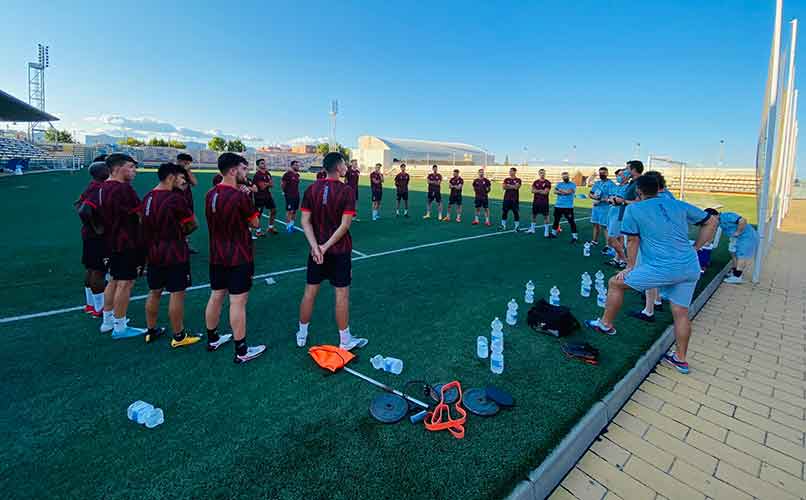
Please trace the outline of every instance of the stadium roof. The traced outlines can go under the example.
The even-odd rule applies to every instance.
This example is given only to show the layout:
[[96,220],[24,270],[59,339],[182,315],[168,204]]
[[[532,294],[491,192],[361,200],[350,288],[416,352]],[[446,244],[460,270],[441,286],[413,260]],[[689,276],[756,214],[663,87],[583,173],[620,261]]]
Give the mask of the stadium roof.
[[486,151],[478,147],[462,143],[406,139],[384,138],[374,136],[374,138],[384,143],[392,150],[400,150],[415,153],[440,153],[449,154],[453,153],[482,154],[486,153]]
[[0,122],[43,122],[58,121],[58,118],[28,104],[5,92],[0,89]]

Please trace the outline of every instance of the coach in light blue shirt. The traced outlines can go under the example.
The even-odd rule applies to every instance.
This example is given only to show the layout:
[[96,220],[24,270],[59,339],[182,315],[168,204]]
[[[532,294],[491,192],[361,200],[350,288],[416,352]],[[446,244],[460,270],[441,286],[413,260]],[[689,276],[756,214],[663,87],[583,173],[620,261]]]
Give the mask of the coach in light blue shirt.
[[576,188],[576,184],[570,181],[569,172],[562,172],[562,182],[556,184],[554,188],[556,195],[552,231],[550,237],[555,239],[558,235],[560,220],[563,216],[567,220],[572,232],[572,238],[571,243],[576,243],[578,240],[578,236],[573,207]]
[[[707,242],[712,241],[718,222],[717,218],[690,204],[664,197],[658,197],[659,184],[656,177],[644,175],[635,180],[640,200],[626,207],[621,229],[622,233],[628,236],[627,268],[610,279],[606,308],[602,318],[585,322],[591,329],[613,336],[616,332],[613,322],[622,305],[625,289],[632,289],[642,292],[656,287],[669,299],[674,319],[676,346],[675,352],[664,356],[663,360],[682,373],[689,373],[686,355],[691,329],[687,312],[701,272],[696,252]],[[688,233],[690,224],[699,225],[700,229],[696,243],[691,246]],[[636,266],[636,257],[640,247],[641,263]]]
[[601,167],[598,171],[599,179],[594,182],[591,188],[590,197],[593,201],[593,206],[591,216],[591,221],[593,225],[593,233],[591,243],[598,246],[600,232],[605,232],[605,241],[607,237],[608,216],[610,207],[608,200],[609,196],[615,192],[616,186],[608,177],[608,171],[607,167]]

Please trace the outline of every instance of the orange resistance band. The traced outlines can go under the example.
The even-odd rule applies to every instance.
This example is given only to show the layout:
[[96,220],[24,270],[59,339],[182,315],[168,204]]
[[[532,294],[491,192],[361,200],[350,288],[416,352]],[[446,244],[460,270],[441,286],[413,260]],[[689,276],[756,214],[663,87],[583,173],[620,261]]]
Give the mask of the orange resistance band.
[[[464,426],[467,416],[465,409],[461,407],[462,399],[462,390],[459,380],[442,385],[440,393],[440,402],[435,408],[433,412],[428,412],[424,419],[425,428],[430,431],[448,430],[456,439],[463,439],[465,432]],[[450,406],[444,402],[446,393],[455,387],[458,392],[458,398],[455,404],[455,411],[461,416],[452,419]]]

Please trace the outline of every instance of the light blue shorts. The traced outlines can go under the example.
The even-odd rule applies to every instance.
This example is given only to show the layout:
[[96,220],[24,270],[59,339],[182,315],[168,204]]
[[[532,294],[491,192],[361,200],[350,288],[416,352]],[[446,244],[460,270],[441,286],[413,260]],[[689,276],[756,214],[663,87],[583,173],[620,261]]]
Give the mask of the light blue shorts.
[[746,227],[741,236],[737,239],[736,246],[736,250],[735,254],[738,259],[744,260],[753,258],[756,252],[758,244],[758,239],[757,232],[750,226]]
[[640,292],[644,292],[649,289],[658,288],[662,297],[679,306],[689,308],[700,274],[699,265],[692,272],[678,273],[670,273],[648,265],[638,265],[625,277],[625,283],[632,288]]
[[608,220],[607,225],[608,237],[616,237],[620,236],[621,232],[621,222],[619,219],[619,212],[617,208],[614,211],[612,207],[608,213]]
[[609,205],[605,204],[606,205],[597,206],[592,209],[591,216],[591,223],[605,226],[609,225]]

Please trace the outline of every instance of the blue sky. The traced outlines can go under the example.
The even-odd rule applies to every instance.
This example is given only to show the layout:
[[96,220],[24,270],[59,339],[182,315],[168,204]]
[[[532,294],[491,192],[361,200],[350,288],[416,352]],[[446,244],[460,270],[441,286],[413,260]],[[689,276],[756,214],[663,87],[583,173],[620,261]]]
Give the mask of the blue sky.
[[[329,100],[340,99],[339,141],[352,146],[361,134],[468,142],[490,149],[498,157],[521,161],[525,145],[530,159],[560,160],[569,156],[575,144],[577,161],[621,162],[632,156],[635,142],[641,142],[641,154],[666,154],[692,163],[717,163],[720,139],[726,140],[726,164],[753,165],[770,47],[774,1],[677,1],[411,2],[128,2],[117,6],[107,2],[52,2],[43,13],[27,1],[4,1],[4,27],[0,32],[0,88],[24,99],[27,95],[26,63],[36,57],[36,42],[49,43],[52,62],[47,74],[48,110],[63,118],[62,126],[72,130],[100,130],[120,124],[154,130],[184,126],[189,134],[205,135],[210,131],[262,139],[255,144],[286,142],[297,137],[327,136]],[[785,1],[785,21],[804,12],[804,1]]]

